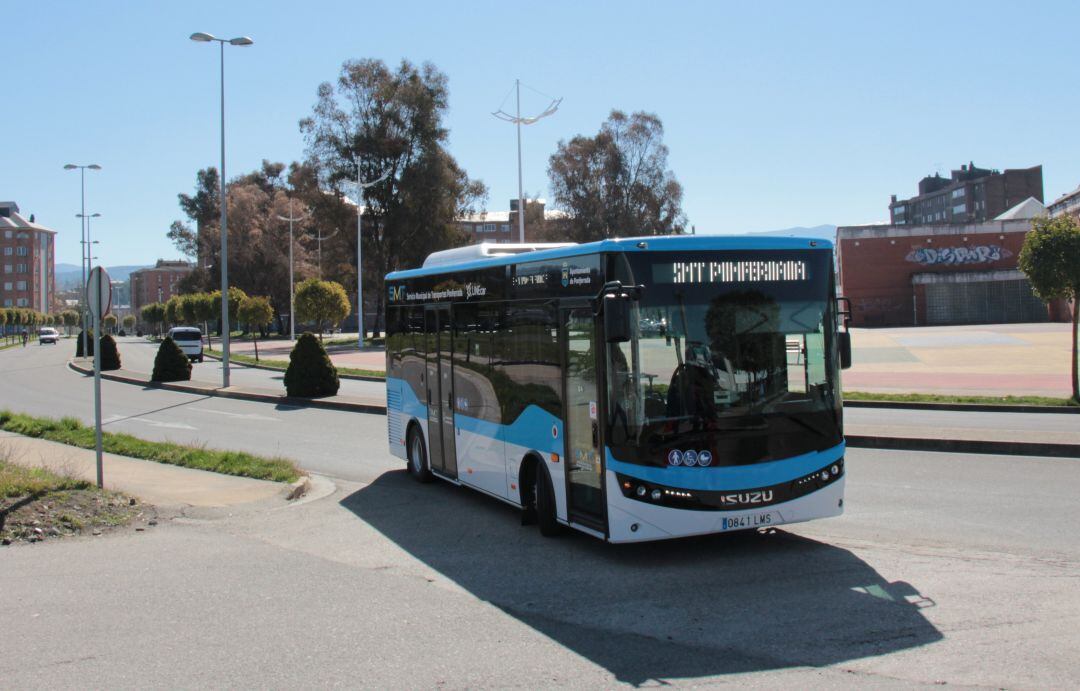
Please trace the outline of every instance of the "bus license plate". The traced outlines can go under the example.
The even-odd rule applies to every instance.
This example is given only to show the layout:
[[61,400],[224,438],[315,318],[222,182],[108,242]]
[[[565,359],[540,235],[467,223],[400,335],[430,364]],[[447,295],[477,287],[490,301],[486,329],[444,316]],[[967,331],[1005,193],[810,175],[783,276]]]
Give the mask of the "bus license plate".
[[773,511],[764,513],[752,514],[722,519],[722,530],[726,530],[747,529],[770,526],[779,522]]

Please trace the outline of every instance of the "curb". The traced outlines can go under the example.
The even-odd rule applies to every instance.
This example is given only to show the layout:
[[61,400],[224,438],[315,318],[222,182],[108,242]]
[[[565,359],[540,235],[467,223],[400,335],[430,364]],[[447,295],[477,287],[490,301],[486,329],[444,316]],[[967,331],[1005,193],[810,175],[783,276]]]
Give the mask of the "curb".
[[[343,379],[385,383],[385,377],[376,377],[372,376],[345,374],[338,371],[338,378]],[[237,366],[276,372],[284,372],[284,369],[259,364],[243,363],[236,363],[230,366]],[[206,357],[216,361],[220,361],[222,357],[207,353],[203,353]]]
[[923,438],[885,437],[851,435],[844,437],[848,447],[874,449],[949,452],[971,454],[1009,455],[1072,458],[1080,459],[1080,444],[993,441],[981,440],[962,440]]
[[[202,395],[270,403],[303,408],[316,408],[383,415],[387,414],[385,405],[361,403],[323,399],[311,399],[250,392],[172,383],[153,382],[146,380],[102,371],[102,379],[152,388]],[[92,375],[92,369],[81,366],[73,361],[69,361],[68,365],[71,370],[84,375]]]
[[1052,406],[1013,404],[942,403],[859,400],[844,400],[843,407],[853,407],[919,410],[984,412],[1080,414],[1080,406]]

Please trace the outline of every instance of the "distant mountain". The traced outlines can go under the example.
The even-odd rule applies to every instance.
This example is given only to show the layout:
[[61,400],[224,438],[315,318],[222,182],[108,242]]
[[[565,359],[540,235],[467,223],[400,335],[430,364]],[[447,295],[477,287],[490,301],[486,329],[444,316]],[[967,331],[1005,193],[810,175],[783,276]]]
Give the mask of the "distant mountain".
[[[78,289],[83,279],[81,266],[62,263],[56,265],[57,290]],[[120,266],[105,267],[112,281],[126,281],[132,271],[147,267],[149,265],[124,265]]]
[[763,231],[752,233],[754,235],[783,236],[790,236],[826,239],[831,241],[835,241],[837,226],[828,224],[811,227],[806,227],[800,226],[783,229],[768,231]]

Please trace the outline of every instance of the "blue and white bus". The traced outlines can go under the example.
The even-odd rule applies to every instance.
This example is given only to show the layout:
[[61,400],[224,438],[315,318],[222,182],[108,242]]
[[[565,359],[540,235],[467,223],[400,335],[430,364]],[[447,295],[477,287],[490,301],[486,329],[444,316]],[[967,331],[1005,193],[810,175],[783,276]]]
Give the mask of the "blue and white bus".
[[845,476],[840,370],[850,362],[850,341],[837,304],[832,243],[814,239],[732,236],[662,236],[562,245],[477,245],[431,254],[420,268],[387,275],[387,410],[390,447],[420,482],[438,478],[472,488],[522,508],[525,520],[551,536],[567,526],[612,542],[632,542],[773,526],[842,514]]

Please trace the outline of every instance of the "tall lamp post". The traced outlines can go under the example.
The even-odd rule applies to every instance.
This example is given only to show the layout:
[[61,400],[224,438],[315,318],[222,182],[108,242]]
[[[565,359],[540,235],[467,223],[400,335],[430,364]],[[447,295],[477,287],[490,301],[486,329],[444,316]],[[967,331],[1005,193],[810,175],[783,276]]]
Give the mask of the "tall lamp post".
[[521,126],[534,124],[538,121],[555,113],[561,103],[562,98],[553,99],[546,109],[537,115],[523,117],[521,113],[520,98],[520,79],[515,81],[516,97],[516,115],[512,115],[500,109],[491,114],[497,118],[515,124],[517,131],[518,177],[519,189],[518,210],[519,242],[525,243],[525,231],[524,226],[525,204],[522,180],[522,161]]
[[225,156],[225,101],[224,78],[224,47],[226,43],[236,46],[251,46],[255,41],[245,36],[228,39],[219,39],[208,33],[197,32],[190,35],[190,39],[197,42],[218,42],[220,47],[220,130],[221,138],[220,203],[221,208],[220,219],[221,249],[220,268],[221,272],[222,316],[222,386],[226,389],[230,384],[230,336],[227,258],[227,218]]
[[362,232],[363,194],[365,190],[383,181],[389,177],[389,171],[378,178],[367,183],[360,180],[361,171],[358,159],[355,159],[357,170],[357,177],[356,181],[357,191],[356,205],[357,209],[357,248],[358,290],[357,302],[358,322],[358,348],[363,349],[364,328],[363,321],[362,275]]
[[[82,278],[80,296],[80,309],[83,332],[83,354],[88,353],[88,337],[87,333],[88,327],[85,288],[89,269],[86,258],[89,253],[87,239],[87,221],[81,221],[81,242],[83,246],[82,263]],[[79,219],[85,219],[85,169],[101,170],[101,166],[97,164],[78,165],[69,163],[62,167],[66,170],[73,170],[78,169],[80,173],[81,199]]]
[[289,225],[289,279],[290,301],[290,339],[295,342],[295,302],[293,258],[293,247],[294,243],[293,226],[294,222],[300,222],[310,217],[311,213],[307,212],[296,217],[293,212],[293,201],[290,197],[289,204],[289,217],[277,215],[278,220],[288,221]]

